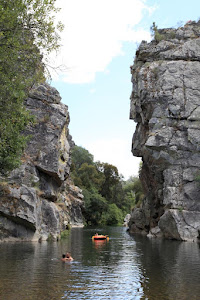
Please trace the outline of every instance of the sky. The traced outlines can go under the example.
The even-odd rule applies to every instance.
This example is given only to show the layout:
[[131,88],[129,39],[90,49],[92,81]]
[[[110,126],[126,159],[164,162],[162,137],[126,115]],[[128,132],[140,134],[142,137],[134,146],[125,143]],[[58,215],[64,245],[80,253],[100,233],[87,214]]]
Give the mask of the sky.
[[131,151],[132,139],[136,126],[135,122],[129,119],[130,103],[130,97],[132,89],[130,67],[133,63],[136,50],[143,39],[150,42],[151,38],[150,28],[154,21],[159,28],[178,27],[185,24],[189,20],[199,21],[200,15],[200,0],[194,0],[91,0],[56,0],[56,6],[62,8],[55,18],[64,24],[65,28],[61,35],[61,47],[58,53],[51,56],[51,65],[58,68],[51,71],[52,79],[51,83],[59,92],[62,98],[62,102],[68,106],[70,117],[69,129],[75,144],[88,150],[94,157],[94,161],[107,162],[117,167],[119,172],[126,180],[131,176],[137,176],[141,158],[134,157]]

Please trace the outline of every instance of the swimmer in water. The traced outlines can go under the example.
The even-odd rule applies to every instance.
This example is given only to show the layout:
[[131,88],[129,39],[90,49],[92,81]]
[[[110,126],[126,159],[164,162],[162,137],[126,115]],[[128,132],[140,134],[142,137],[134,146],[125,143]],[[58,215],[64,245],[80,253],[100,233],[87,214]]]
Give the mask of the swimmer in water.
[[61,260],[62,261],[64,262],[69,261],[73,261],[73,259],[70,254],[71,253],[65,253],[67,254],[63,254]]
[[68,261],[73,261],[73,259],[69,252],[67,252],[65,256]]

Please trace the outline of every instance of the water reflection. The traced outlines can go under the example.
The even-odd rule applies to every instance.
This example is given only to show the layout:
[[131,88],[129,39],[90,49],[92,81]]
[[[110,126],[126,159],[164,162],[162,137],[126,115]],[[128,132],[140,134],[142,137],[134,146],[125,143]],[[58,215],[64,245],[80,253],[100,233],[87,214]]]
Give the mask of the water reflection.
[[[26,243],[20,243],[0,244],[0,299],[7,300],[35,300],[52,300],[56,299],[73,300],[91,299],[132,300],[142,299],[157,300],[195,300],[199,299],[200,290],[199,283],[200,260],[199,245],[194,243],[189,243],[151,239],[139,236],[130,237],[125,228],[111,227],[112,228],[78,229],[73,229],[68,237],[60,242]],[[97,231],[103,234],[109,234],[110,238],[109,242],[105,241],[92,241],[91,237]],[[62,254],[70,251],[75,261],[66,263],[60,261]]]
[[140,259],[145,280],[142,284],[145,296],[141,299],[152,299],[169,300],[174,299],[179,300],[195,300],[199,299],[200,287],[199,288],[200,274],[200,259],[199,244],[194,243],[173,241],[154,239],[150,239],[143,237],[135,236],[134,238],[136,242],[138,255]]
[[105,240],[93,240],[92,243],[93,241],[93,245],[97,250],[101,251],[106,245],[109,241]]

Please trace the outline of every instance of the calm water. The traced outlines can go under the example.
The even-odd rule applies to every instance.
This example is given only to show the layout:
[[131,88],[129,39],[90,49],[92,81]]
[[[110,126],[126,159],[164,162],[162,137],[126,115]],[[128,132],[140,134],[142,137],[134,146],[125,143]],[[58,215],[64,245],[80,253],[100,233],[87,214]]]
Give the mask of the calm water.
[[[25,243],[12,243],[0,244],[0,300],[27,300],[31,299],[44,300],[62,299],[67,300],[77,299],[112,300],[135,300],[139,299],[158,300],[200,300],[200,249],[198,244],[173,241],[166,241],[138,236],[129,236],[125,228],[117,227],[111,227],[102,229],[72,229],[69,237],[59,242]],[[96,232],[109,234],[110,238],[109,242],[92,242],[91,236]],[[62,263],[59,257],[68,250],[74,258],[74,262]]]

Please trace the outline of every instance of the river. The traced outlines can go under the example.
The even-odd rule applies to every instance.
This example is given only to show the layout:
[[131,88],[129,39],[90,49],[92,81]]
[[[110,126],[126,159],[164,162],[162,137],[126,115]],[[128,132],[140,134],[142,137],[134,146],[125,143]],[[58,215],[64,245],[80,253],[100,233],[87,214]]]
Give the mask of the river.
[[[30,243],[32,242],[0,243],[0,300],[70,300],[74,299],[79,300],[87,299],[102,300],[137,300],[141,299],[148,300],[200,300],[200,245],[195,243],[152,239],[138,235],[130,236],[124,227],[108,227],[104,228],[73,228],[68,236],[60,241],[54,242]],[[109,234],[110,241],[93,242],[91,238],[96,231],[101,234]],[[60,259],[62,254],[70,251],[75,261],[63,263]]]

